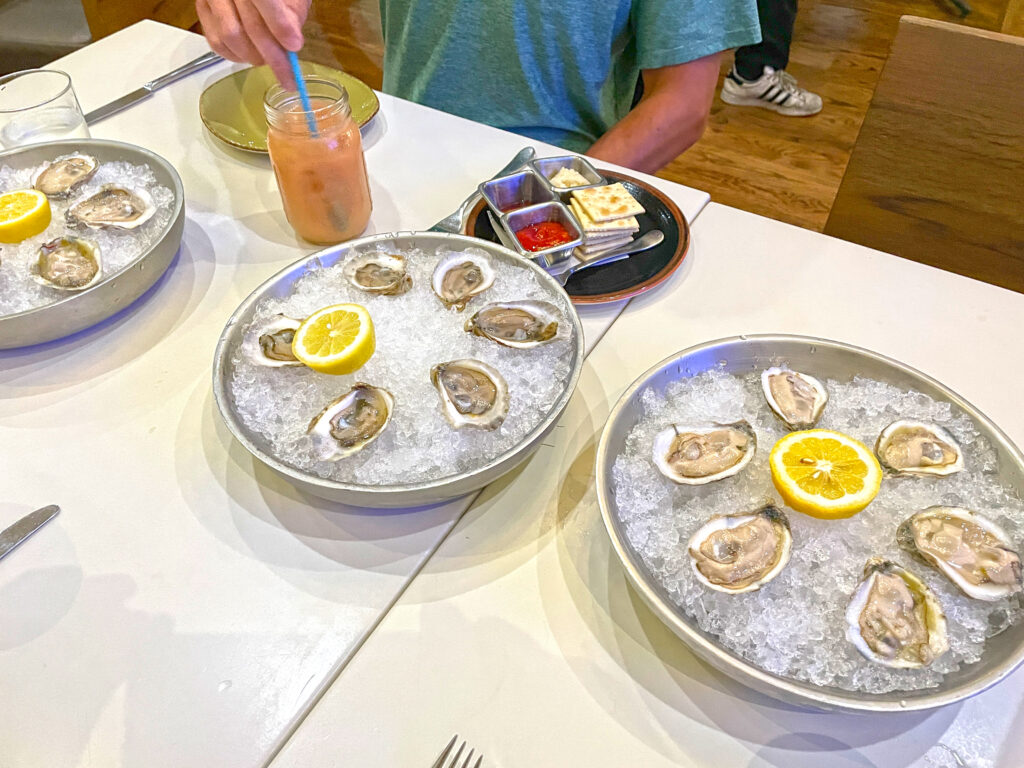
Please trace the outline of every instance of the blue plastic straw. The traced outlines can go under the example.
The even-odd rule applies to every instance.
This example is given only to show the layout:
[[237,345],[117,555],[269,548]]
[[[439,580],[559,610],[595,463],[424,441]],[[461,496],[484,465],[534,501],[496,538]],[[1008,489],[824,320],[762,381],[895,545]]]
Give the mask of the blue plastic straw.
[[310,132],[313,137],[318,137],[318,133],[312,107],[304,80],[301,71],[297,54],[296,52],[288,51],[287,54],[301,102],[306,114],[306,118]]

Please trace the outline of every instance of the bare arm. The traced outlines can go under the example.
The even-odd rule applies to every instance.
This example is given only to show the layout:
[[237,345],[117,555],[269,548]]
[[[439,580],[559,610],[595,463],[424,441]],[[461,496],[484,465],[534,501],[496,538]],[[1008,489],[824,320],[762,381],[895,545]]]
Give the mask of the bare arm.
[[643,71],[644,94],[639,103],[588,150],[589,156],[645,172],[653,173],[665,166],[699,139],[705,128],[719,72],[719,53],[686,63]]

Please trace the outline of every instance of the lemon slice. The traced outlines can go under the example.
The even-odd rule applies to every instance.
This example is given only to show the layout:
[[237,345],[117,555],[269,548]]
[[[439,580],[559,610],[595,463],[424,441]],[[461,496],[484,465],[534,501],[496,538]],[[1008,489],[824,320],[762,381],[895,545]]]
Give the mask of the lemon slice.
[[0,194],[0,243],[19,243],[44,231],[51,223],[51,209],[46,195],[35,189],[24,189]]
[[881,467],[869,448],[854,438],[838,432],[817,429],[793,432],[780,439],[772,449],[769,460],[772,481],[787,505],[795,510],[817,518],[832,519],[849,517],[863,510],[877,495],[882,477]]
[[319,309],[304,320],[295,332],[292,343],[292,352],[297,359],[309,367],[319,372],[337,375],[350,373],[360,368],[368,361],[375,351],[375,334],[371,317],[365,308],[356,304],[338,304]]

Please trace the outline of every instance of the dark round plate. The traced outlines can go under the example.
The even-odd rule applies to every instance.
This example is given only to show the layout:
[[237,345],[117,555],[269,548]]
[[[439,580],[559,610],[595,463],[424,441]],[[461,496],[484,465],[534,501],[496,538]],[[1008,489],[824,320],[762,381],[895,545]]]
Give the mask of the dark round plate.
[[[597,169],[609,182],[620,182],[645,207],[645,213],[637,217],[640,228],[638,236],[653,229],[661,229],[665,236],[664,241],[656,247],[617,262],[580,271],[569,279],[565,288],[574,304],[599,304],[622,300],[649,290],[667,279],[681,264],[687,252],[690,239],[688,224],[678,207],[660,191],[640,180],[605,169]],[[466,233],[493,242],[500,242],[484,212],[487,203],[481,199],[467,217]]]

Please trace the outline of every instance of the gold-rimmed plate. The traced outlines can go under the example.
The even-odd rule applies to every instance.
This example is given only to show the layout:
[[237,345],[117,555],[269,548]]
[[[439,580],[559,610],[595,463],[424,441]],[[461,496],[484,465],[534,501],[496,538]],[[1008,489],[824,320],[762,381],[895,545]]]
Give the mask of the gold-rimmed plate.
[[[217,138],[231,146],[242,150],[261,153],[267,153],[267,125],[263,103],[264,96],[269,87],[277,82],[270,68],[266,65],[237,71],[213,83],[202,93],[199,103],[200,117],[206,128]],[[373,90],[361,80],[334,68],[311,62],[301,62],[302,71],[307,75],[328,78],[338,83],[347,89],[353,119],[361,128],[379,112],[379,101]]]

